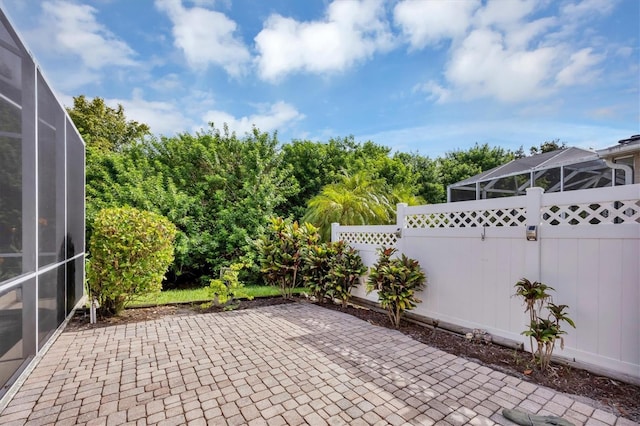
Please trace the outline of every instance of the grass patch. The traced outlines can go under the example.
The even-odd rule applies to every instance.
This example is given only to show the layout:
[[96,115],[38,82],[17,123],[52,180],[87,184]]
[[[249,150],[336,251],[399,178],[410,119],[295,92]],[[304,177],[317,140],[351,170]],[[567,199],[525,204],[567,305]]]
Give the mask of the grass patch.
[[[139,297],[129,304],[130,307],[149,305],[161,305],[177,303],[184,303],[209,301],[208,287],[202,287],[204,288],[184,289],[168,290],[158,293]],[[263,297],[277,296],[281,294],[277,287],[269,286],[246,286],[245,289],[248,294],[256,298]],[[293,294],[299,294],[308,290],[305,288],[295,288]]]

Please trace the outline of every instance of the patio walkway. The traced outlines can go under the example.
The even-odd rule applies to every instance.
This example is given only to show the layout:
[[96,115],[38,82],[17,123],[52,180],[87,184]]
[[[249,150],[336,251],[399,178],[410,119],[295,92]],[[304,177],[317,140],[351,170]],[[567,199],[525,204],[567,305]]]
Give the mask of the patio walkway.
[[297,303],[227,313],[168,317],[152,321],[61,334],[0,416],[1,425],[43,424],[132,425],[244,425],[338,425],[465,424],[478,425],[511,424],[499,414],[503,408],[520,407],[538,413],[561,415],[579,425],[630,425],[635,424],[596,407],[593,401],[581,400],[531,384],[419,343],[398,332],[375,326],[351,316],[305,303]]

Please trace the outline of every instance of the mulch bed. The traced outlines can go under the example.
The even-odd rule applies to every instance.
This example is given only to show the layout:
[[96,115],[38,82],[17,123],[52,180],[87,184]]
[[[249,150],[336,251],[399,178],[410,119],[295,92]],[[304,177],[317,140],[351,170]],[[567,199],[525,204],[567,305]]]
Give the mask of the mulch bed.
[[[490,343],[469,342],[462,336],[440,329],[428,327],[403,320],[398,330],[418,341],[456,355],[466,358],[529,382],[545,386],[560,391],[593,399],[612,409],[614,413],[640,423],[640,386],[630,384],[568,366],[553,364],[550,372],[543,373],[533,368],[531,354]],[[78,311],[67,326],[66,331],[74,331],[151,320],[170,315],[195,315],[202,313],[223,311],[218,307],[203,308],[200,304],[180,304],[141,308],[127,309],[120,316],[111,318],[99,318],[97,324],[90,325],[88,312]],[[324,303],[315,303],[319,306],[350,314],[377,326],[393,328],[386,314],[365,308]],[[248,309],[294,302],[278,297],[271,298],[258,298],[251,301],[242,300],[236,309]]]

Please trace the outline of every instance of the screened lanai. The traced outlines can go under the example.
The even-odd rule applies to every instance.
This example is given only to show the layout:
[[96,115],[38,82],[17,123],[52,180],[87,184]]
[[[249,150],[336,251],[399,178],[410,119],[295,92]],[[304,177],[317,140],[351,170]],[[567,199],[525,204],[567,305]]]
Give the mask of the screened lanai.
[[448,186],[448,202],[462,201],[525,195],[526,188],[537,186],[544,188],[545,192],[557,192],[625,184],[625,177],[624,170],[612,169],[595,152],[574,147],[570,147],[554,151],[517,159],[503,165]]

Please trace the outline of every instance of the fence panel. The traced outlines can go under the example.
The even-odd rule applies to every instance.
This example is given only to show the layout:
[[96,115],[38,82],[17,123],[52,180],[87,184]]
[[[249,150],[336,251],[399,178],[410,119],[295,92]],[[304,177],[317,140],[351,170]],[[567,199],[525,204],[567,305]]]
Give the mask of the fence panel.
[[[395,240],[396,247],[408,256],[419,260],[427,275],[427,289],[419,296],[423,301],[413,312],[435,319],[470,328],[482,328],[495,335],[521,342],[528,346],[528,341],[521,334],[528,320],[520,300],[513,296],[515,283],[522,277],[541,281],[555,288],[554,303],[569,305],[569,316],[575,320],[577,328],[567,330],[564,350],[556,350],[558,356],[584,363],[640,381],[640,184],[624,186],[545,194],[538,188],[529,189],[526,196],[412,207],[399,206],[397,225],[354,227],[334,226],[333,240],[343,237],[359,250],[366,265],[370,266],[376,261],[376,249],[389,242],[399,227],[401,237]],[[526,240],[526,227],[537,225],[537,241]],[[376,294],[366,295],[362,285],[353,295],[376,301]]]

